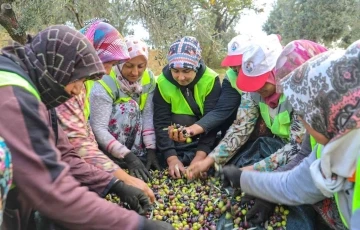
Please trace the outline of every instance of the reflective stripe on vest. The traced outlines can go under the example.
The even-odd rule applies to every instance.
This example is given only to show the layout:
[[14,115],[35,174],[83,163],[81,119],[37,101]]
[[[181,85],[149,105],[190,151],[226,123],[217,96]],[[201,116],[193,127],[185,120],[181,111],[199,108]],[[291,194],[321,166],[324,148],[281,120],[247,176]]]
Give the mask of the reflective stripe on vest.
[[[26,80],[24,78],[17,74],[5,71],[0,71],[0,87],[9,86],[15,86],[20,87],[24,89],[30,93],[34,96],[40,101],[41,99],[39,94],[37,90]],[[13,182],[10,188],[11,189],[15,188],[16,186],[14,182]]]
[[[353,203],[352,208],[352,212],[353,214],[356,210],[360,209],[360,183],[356,183],[355,181],[354,188]],[[347,223],[341,211],[339,204],[338,193],[335,193],[334,196],[335,200],[338,210],[341,219],[346,228],[349,228]],[[316,158],[319,159],[321,158],[321,153],[324,146],[319,144],[318,145],[316,153]],[[356,174],[356,178],[360,178],[360,160],[358,160],[357,165]]]
[[89,117],[90,113],[90,94],[91,90],[94,85],[95,81],[93,80],[88,80],[84,83],[86,90],[86,94],[84,104],[84,110],[85,120],[87,121]]
[[[171,104],[171,112],[174,114],[190,115],[194,116],[194,113],[181,92],[180,88],[171,83],[162,73],[157,79],[158,85],[159,90],[162,97],[167,103]],[[215,80],[218,75],[217,73],[208,67],[207,66],[204,73],[201,77],[199,81],[194,85],[194,98],[196,102],[200,109],[202,116],[204,112],[204,102],[207,95],[212,91],[215,81]]]
[[7,86],[17,86],[22,88],[26,90],[36,97],[39,101],[41,100],[40,96],[37,90],[26,80],[22,77],[17,74],[5,71],[0,71],[0,87]]
[[315,146],[317,143],[314,137],[310,135],[310,140],[311,148],[312,150],[316,147]]
[[235,71],[234,72],[231,68],[226,71],[226,73],[225,78],[230,82],[231,86],[235,89],[241,94],[242,94],[242,91],[237,87],[236,82],[238,76]]
[[290,130],[291,120],[290,113],[292,112],[292,108],[290,104],[286,98],[284,94],[282,94],[279,100],[278,111],[277,115],[272,120],[270,114],[269,110],[269,106],[260,99],[259,104],[260,111],[261,115],[265,122],[266,126],[270,129],[272,133],[282,138],[289,140],[290,138]]
[[[114,71],[112,70],[110,74],[111,75],[105,75],[102,79],[98,81],[104,88],[115,104],[124,103],[128,102],[133,98],[126,94],[121,90],[120,91],[120,86],[118,80],[116,79],[116,75]],[[140,96],[140,101],[139,105],[141,111],[145,106],[148,94],[155,86],[156,85],[154,77],[152,76],[148,70],[145,70],[142,77],[141,82],[142,88],[142,92]]]

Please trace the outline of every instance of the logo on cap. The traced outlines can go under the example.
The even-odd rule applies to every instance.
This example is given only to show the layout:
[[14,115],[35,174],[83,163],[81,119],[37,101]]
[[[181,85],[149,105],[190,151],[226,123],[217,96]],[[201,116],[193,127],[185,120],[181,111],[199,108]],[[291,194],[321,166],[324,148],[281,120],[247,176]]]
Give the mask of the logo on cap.
[[247,62],[246,62],[245,66],[245,70],[249,73],[250,73],[254,70],[254,66],[253,62],[249,61]]
[[237,42],[234,42],[231,47],[231,50],[234,51],[239,47],[237,46],[239,46]]

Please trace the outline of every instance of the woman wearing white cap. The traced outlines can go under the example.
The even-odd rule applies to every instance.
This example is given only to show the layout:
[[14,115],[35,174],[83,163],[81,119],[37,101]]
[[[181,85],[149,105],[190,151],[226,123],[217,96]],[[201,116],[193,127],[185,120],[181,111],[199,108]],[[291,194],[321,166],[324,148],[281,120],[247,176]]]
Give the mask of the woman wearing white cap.
[[310,156],[306,158],[295,169],[281,173],[263,173],[251,171],[242,171],[235,167],[227,167],[223,168],[225,182],[230,182],[233,187],[240,188],[245,192],[269,201],[288,205],[313,204],[326,198],[334,196],[344,225],[349,229],[360,229],[360,185],[358,181],[360,177],[360,144],[359,140],[360,114],[359,103],[360,93],[360,63],[359,59],[360,53],[360,41],[356,41],[345,50],[330,51],[321,54],[307,62],[283,79],[281,83],[285,95],[290,98],[290,102],[296,112],[302,117],[305,128],[318,144],[314,148]]
[[[265,121],[266,125],[271,132],[273,137],[275,134],[279,138],[262,138],[264,143],[258,142],[254,148],[260,149],[261,145],[264,150],[254,153],[255,150],[249,151],[245,154],[239,153],[240,162],[230,162],[241,167],[252,164],[274,152],[278,149],[286,150],[287,154],[294,148],[294,154],[298,149],[296,140],[289,144],[285,145],[290,139],[290,127],[292,119],[292,109],[284,98],[275,92],[275,79],[272,71],[275,66],[276,61],[282,50],[282,47],[276,35],[271,35],[260,41],[252,41],[248,46],[242,57],[242,65],[235,83],[237,87],[244,91],[255,91],[261,89],[261,95],[258,93],[243,93],[241,104],[238,110],[237,119],[229,130],[224,138],[220,143],[204,161],[189,168],[189,176],[197,176],[200,172],[205,171],[215,162],[219,164],[226,164],[248,141],[249,137],[253,131],[257,118],[262,117]],[[239,83],[243,80],[243,73],[244,68],[251,69],[259,74],[262,81],[257,81],[255,77],[250,79],[255,81],[255,84],[246,82],[246,88],[240,87]],[[285,164],[284,160],[271,159],[269,158],[265,165],[256,164],[255,169],[272,170],[280,165]],[[269,116],[273,117],[279,114],[281,115],[281,123],[278,117],[275,122],[270,120]],[[248,61],[249,58],[254,58],[256,62],[256,66]],[[271,151],[266,151],[263,145],[270,146]],[[268,64],[266,69],[264,63]],[[281,156],[281,159],[287,159]],[[263,51],[267,52],[265,55]]]

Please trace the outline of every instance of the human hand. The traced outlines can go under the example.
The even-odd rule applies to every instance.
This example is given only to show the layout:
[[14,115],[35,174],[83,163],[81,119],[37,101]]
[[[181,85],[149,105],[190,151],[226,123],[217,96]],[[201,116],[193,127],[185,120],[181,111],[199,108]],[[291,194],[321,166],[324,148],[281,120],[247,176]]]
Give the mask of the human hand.
[[125,161],[128,167],[130,175],[135,176],[138,178],[142,178],[145,182],[148,182],[151,177],[150,173],[148,171],[144,165],[141,161],[134,153],[130,152],[124,157],[124,161]]
[[237,167],[234,165],[229,165],[223,167],[220,173],[223,181],[223,186],[226,187],[230,186],[234,188],[240,188],[240,179],[242,171]]
[[269,216],[273,213],[275,205],[275,204],[272,203],[249,195],[245,195],[241,200],[241,204],[248,203],[253,203],[253,205],[250,210],[249,209],[246,215],[247,222],[248,221],[254,224],[259,224],[263,223],[271,217]]
[[180,179],[181,178],[181,174],[183,174],[185,173],[185,169],[182,162],[179,160],[177,156],[172,156],[167,159],[169,174],[172,178],[176,179],[176,178]]
[[121,180],[117,180],[114,184],[109,190],[111,193],[115,193],[119,197],[122,202],[126,202],[130,207],[133,210],[137,212],[141,215],[146,214],[151,207],[148,197],[139,189],[135,187],[126,184],[122,181]]
[[205,159],[197,161],[194,157],[194,159],[186,170],[186,172],[187,178],[191,180],[192,179],[196,178],[201,177],[202,173],[204,173],[208,171],[209,169],[214,163],[215,162],[213,158],[211,157],[206,157]]
[[161,170],[161,168],[158,161],[156,154],[156,151],[152,149],[147,149],[147,159],[146,166],[147,170],[151,170],[150,169],[152,165],[156,170]]
[[128,185],[130,185],[140,189],[142,191],[149,197],[151,203],[153,203],[155,200],[155,196],[153,192],[149,187],[144,181],[132,176],[128,175],[123,181]]
[[179,127],[175,127],[172,125],[168,127],[168,132],[169,138],[173,140],[174,141],[182,143],[186,142],[186,138],[183,133],[180,125],[174,125]]

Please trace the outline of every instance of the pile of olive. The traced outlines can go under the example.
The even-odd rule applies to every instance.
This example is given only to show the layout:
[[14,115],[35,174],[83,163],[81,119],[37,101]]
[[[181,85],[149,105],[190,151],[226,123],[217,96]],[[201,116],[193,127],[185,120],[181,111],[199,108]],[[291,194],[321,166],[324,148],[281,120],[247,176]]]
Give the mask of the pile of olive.
[[[251,222],[246,220],[246,213],[254,206],[254,201],[252,200],[245,204],[241,204],[241,199],[244,194],[235,197],[227,190],[222,188],[220,180],[213,177],[209,177],[205,179],[189,181],[185,178],[175,180],[170,178],[167,171],[156,171],[151,172],[153,180],[148,185],[153,189],[156,199],[152,211],[147,214],[147,218],[165,221],[172,224],[175,229],[184,230],[214,230],[220,217],[230,220],[232,219],[233,229],[243,230],[246,229],[256,229]],[[274,213],[267,222],[262,225],[262,229],[273,230],[281,230],[286,229],[286,221],[289,211],[282,206],[276,206]],[[109,194],[105,199],[123,206],[127,204],[121,203],[118,197]]]

